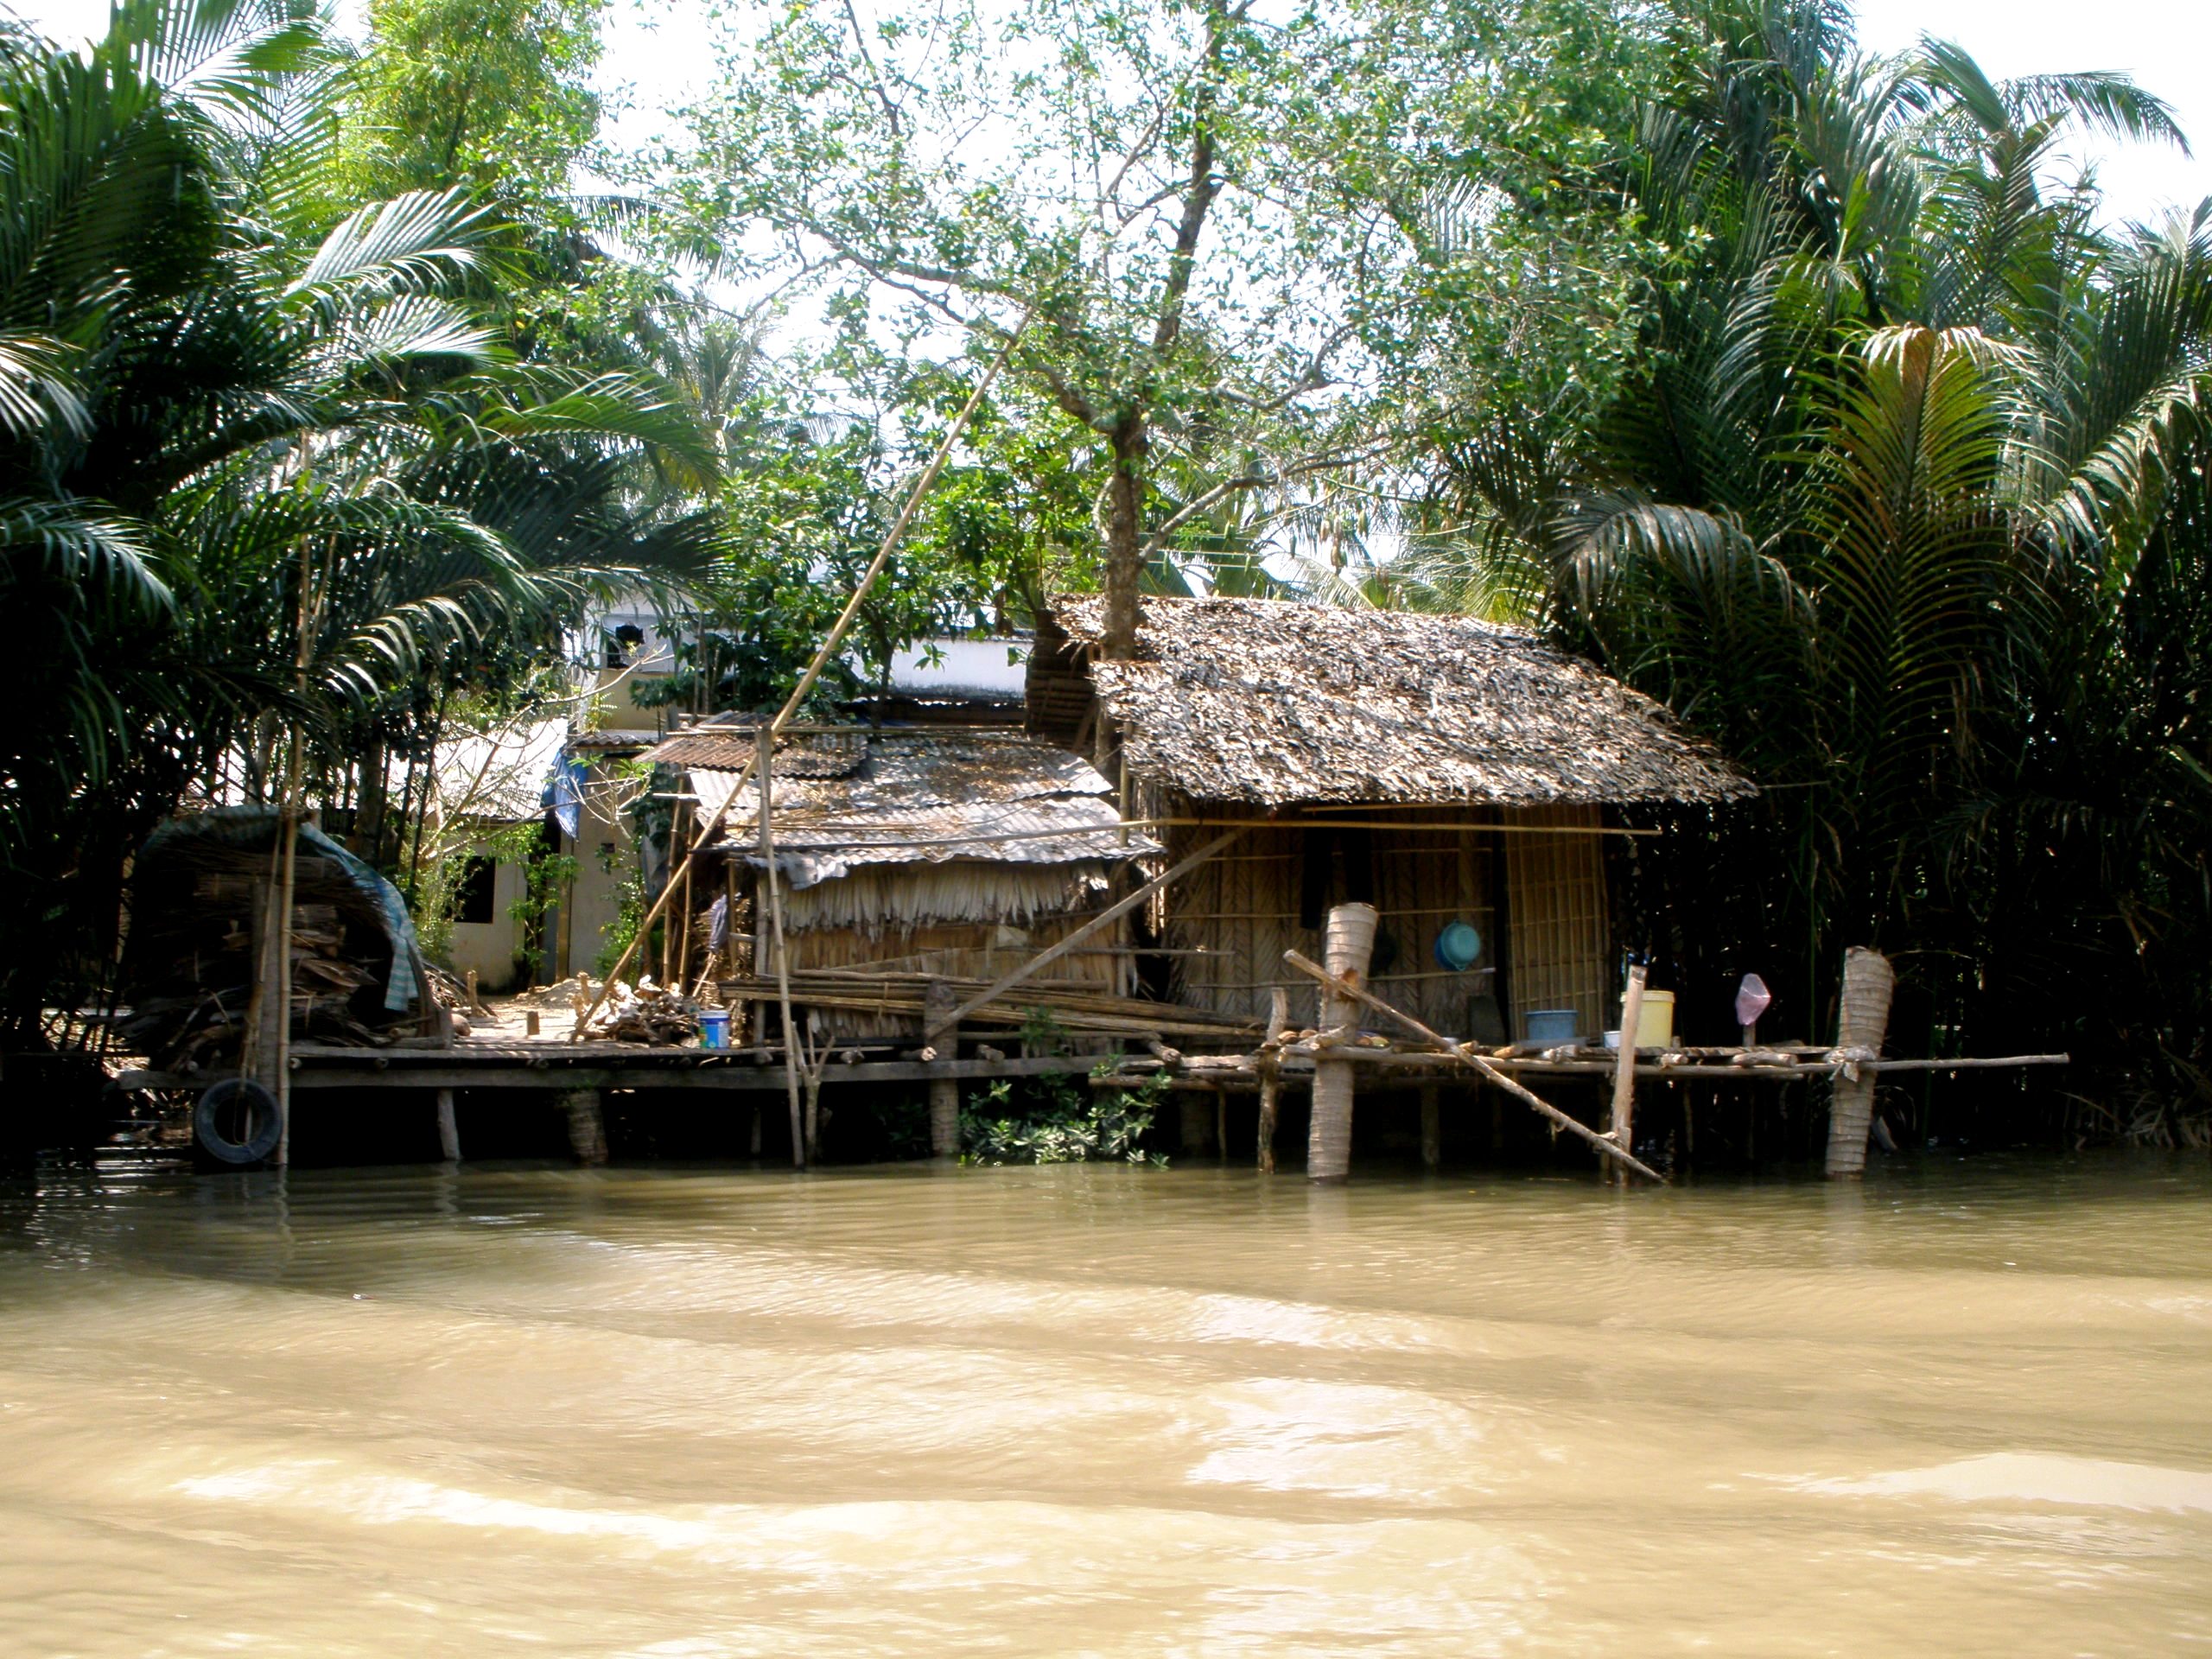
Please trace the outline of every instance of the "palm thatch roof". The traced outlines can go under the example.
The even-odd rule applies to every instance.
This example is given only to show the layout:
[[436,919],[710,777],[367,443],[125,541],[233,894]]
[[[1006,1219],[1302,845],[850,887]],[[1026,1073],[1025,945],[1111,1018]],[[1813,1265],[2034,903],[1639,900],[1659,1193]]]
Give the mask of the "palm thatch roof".
[[[779,868],[795,888],[807,888],[864,867],[916,864],[1057,865],[1120,862],[1160,850],[1149,837],[1123,829],[1106,779],[1080,758],[1020,733],[915,728],[791,737],[779,745],[772,762],[771,805]],[[758,808],[755,785],[737,792],[738,773],[755,740],[750,733],[688,732],[670,737],[647,758],[687,769],[694,794],[709,808],[723,804],[723,849],[753,861]]]
[[[1681,731],[1659,704],[1526,632],[1466,617],[1347,609],[1274,600],[1146,598],[1134,660],[1091,660],[1088,674],[1103,711],[1124,733],[1126,761],[1138,773],[1192,798],[1278,806],[1303,802],[1542,804],[1550,803],[1715,802],[1752,793],[1752,786],[1710,747]],[[1052,617],[1077,655],[1103,638],[1103,600],[1086,596],[1058,601]],[[1032,669],[1033,710],[1050,665],[1042,633]]]

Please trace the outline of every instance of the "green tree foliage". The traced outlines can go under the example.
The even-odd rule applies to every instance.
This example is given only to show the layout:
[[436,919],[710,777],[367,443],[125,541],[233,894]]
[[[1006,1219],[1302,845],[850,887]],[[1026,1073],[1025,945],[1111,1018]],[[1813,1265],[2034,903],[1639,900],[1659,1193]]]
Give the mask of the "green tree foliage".
[[766,226],[794,270],[829,272],[831,314],[863,341],[891,332],[925,350],[964,341],[986,355],[1020,329],[1013,361],[1020,426],[985,424],[977,437],[1039,433],[1061,452],[1094,517],[1115,649],[1127,649],[1142,569],[1218,503],[1249,492],[1298,493],[1348,467],[1368,442],[1356,419],[1358,330],[1332,276],[1358,257],[1358,237],[1332,173],[1306,164],[1325,139],[1331,100],[1345,95],[1341,35],[1311,14],[1282,27],[1218,0],[1146,0],[1101,9],[1027,0],[1011,6],[872,14],[830,3],[791,6],[733,54],[718,94],[696,114],[697,145],[677,180],[692,222],[728,233]]
[[2124,1065],[2160,1096],[2153,1118],[2191,1096],[2207,1107],[2205,798],[2202,409],[2212,389],[2212,207],[2154,230],[2101,232],[2091,185],[2050,186],[2056,144],[2082,127],[2136,139],[2176,140],[2165,108],[2116,76],[2068,74],[2000,84],[1946,44],[1894,62],[1857,55],[1839,8],[1685,0],[1666,26],[1662,79],[1613,138],[1614,159],[1586,189],[1634,204],[1646,283],[1632,353],[1600,397],[1577,397],[1540,348],[1516,397],[1494,379],[1436,446],[1462,530],[1418,560],[1438,599],[1503,594],[1719,740],[1768,789],[1760,805],[1713,823],[1671,865],[1643,939],[1718,979],[1731,966],[1780,974],[1809,1027],[1846,944],[1871,942],[1909,960],[1910,1042],[1963,1039],[1986,1051],[2074,1045]]
[[18,34],[0,61],[0,170],[10,200],[0,219],[0,594],[22,637],[4,671],[16,721],[0,753],[0,855],[9,865],[4,1014],[21,1027],[75,974],[103,973],[127,850],[176,804],[226,785],[263,794],[296,734],[308,796],[345,816],[380,797],[391,750],[427,760],[442,703],[460,687],[492,692],[533,671],[594,594],[681,577],[711,555],[710,522],[641,509],[624,481],[646,454],[710,472],[714,454],[658,382],[625,372],[518,363],[472,299],[501,280],[502,221],[458,189],[419,190],[365,205],[298,239],[281,233],[308,181],[330,166],[332,56],[314,13],[292,0],[208,0],[196,6],[124,5],[106,41],[82,57]]
[[372,200],[412,189],[466,187],[479,197],[524,207],[540,220],[559,213],[573,190],[572,168],[596,136],[601,108],[588,78],[599,58],[601,0],[373,0],[367,11],[373,46],[357,69],[346,125],[345,162],[359,196]]

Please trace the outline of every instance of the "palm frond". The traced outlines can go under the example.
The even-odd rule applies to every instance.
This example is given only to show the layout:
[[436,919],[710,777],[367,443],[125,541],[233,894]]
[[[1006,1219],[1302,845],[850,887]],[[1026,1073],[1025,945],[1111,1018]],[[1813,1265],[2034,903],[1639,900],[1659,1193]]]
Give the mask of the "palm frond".
[[361,208],[346,218],[327,236],[285,292],[293,300],[324,298],[347,289],[365,288],[377,292],[422,291],[435,289],[476,265],[498,225],[492,213],[461,188],[435,192],[413,192]]

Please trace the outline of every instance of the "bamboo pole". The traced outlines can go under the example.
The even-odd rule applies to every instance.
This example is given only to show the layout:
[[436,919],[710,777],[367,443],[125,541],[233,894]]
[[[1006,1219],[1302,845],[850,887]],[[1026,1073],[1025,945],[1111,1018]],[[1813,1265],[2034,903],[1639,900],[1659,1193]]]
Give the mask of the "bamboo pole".
[[687,856],[683,869],[683,891],[677,906],[674,924],[679,930],[675,975],[671,983],[680,993],[689,982],[688,968],[690,939],[692,930],[691,888],[693,861]]
[[759,851],[766,894],[785,1058],[785,1071],[793,1166],[804,1168],[806,1159],[800,1088],[798,1073],[798,1037],[793,1021],[788,961],[774,852],[772,824],[772,728],[762,728],[758,736],[754,769],[760,798],[759,820]]
[[1583,1139],[1605,1155],[1614,1158],[1658,1185],[1667,1185],[1665,1178],[1635,1159],[1629,1152],[1547,1103],[1482,1057],[1474,1055],[1412,1017],[1365,990],[1330,976],[1327,970],[1295,950],[1286,950],[1283,959],[1300,972],[1335,988],[1353,1000],[1393,1020],[1444,1051],[1439,1057],[1456,1060],[1526,1103],[1555,1125]]
[[943,1017],[940,1025],[924,1031],[924,1042],[931,1041],[937,1031],[950,1027],[1056,960],[1162,888],[1201,865],[1238,837],[1244,826],[1240,826],[1211,842],[1164,873],[1144,884],[1028,962],[1012,970]]
[[1632,1134],[1637,1038],[1648,968],[1639,963],[1630,969],[1624,998],[1618,1062],[1615,1071],[1609,1135],[1623,1147],[1632,1147]]
[[[953,447],[1018,343],[1029,321],[1025,314],[945,434],[835,624],[766,731],[771,738],[782,734],[849,631],[861,605],[887,566],[919,505],[938,476]],[[673,892],[673,872],[670,880],[640,925],[639,933],[620,956],[590,1008],[578,1020],[575,1036],[580,1039],[589,1017],[596,1013]],[[699,835],[684,855],[685,869],[721,823],[719,812],[703,822]],[[757,769],[757,756],[740,775],[729,798],[733,802],[745,782],[746,772]]]

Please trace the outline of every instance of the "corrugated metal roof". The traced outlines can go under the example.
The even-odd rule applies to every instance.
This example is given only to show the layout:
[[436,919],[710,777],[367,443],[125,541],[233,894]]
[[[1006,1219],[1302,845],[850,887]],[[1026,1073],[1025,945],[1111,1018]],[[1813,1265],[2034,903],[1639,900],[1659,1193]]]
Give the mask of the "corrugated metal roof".
[[[842,874],[854,866],[963,861],[1035,864],[1128,859],[1157,851],[1158,845],[1141,832],[1122,830],[1105,778],[1073,754],[1020,734],[918,732],[882,733],[871,739],[864,761],[849,776],[833,779],[777,776],[771,782],[779,865],[798,887]],[[727,846],[742,855],[753,844],[758,799],[751,783],[733,803],[737,771],[694,767],[691,791],[704,803],[725,803]]]
[[[836,779],[850,776],[867,760],[868,740],[865,733],[788,734],[778,740],[772,768],[778,777]],[[737,772],[755,758],[758,739],[753,729],[683,730],[669,735],[644,758],[656,764]]]
[[660,734],[652,729],[601,729],[575,734],[569,739],[569,748],[578,751],[601,751],[645,747],[656,742]]

